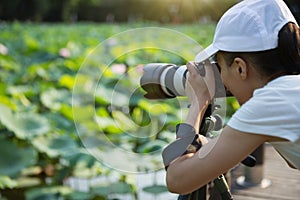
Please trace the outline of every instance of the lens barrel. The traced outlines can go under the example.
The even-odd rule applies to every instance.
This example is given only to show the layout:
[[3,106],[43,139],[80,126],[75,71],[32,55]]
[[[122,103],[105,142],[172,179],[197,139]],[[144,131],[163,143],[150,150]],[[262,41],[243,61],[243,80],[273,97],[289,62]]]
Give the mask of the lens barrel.
[[[143,89],[147,92],[144,96],[149,99],[160,99],[173,98],[177,96],[185,96],[185,91],[186,75],[188,71],[186,65],[178,66],[173,64],[161,63],[151,63],[147,64],[143,67],[144,73],[140,80],[140,84]],[[197,67],[201,76],[205,76],[205,70],[204,65],[210,65],[214,71],[215,77],[215,98],[233,96],[224,86],[221,79],[220,74],[217,67],[212,63],[208,62],[206,63],[201,63],[197,64]]]
[[177,96],[185,96],[185,86],[187,69],[185,65],[181,66],[177,66],[173,64],[159,63],[151,63],[145,65],[143,69],[144,73],[140,80],[140,84],[142,88],[146,91],[145,97],[149,99],[158,99],[173,98]]

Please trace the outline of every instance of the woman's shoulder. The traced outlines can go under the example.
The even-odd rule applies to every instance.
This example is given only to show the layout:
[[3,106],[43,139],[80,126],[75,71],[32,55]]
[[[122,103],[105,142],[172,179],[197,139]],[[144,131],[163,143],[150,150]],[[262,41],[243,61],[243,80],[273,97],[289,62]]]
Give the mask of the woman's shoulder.
[[285,75],[287,76],[282,76],[278,78],[271,81],[263,87],[255,90],[253,94],[253,97],[249,100],[250,104],[253,102],[252,104],[256,104],[257,106],[267,104],[270,106],[276,106],[276,104],[290,105],[292,103],[296,104],[300,103],[300,75]]
[[[285,76],[270,83],[264,87],[256,91],[252,98],[240,107],[231,118],[228,123],[231,127],[243,131],[279,137],[284,138],[290,141],[294,141],[300,138],[299,132],[300,128],[300,82],[296,84],[294,79],[300,80],[299,76]],[[291,84],[292,81],[295,84]],[[292,80],[285,80],[290,79]]]
[[268,92],[271,94],[275,92],[282,92],[295,91],[299,91],[300,93],[300,75],[284,75],[286,76],[281,76],[269,82],[263,87],[255,90],[254,92],[254,96],[260,94],[264,92]]

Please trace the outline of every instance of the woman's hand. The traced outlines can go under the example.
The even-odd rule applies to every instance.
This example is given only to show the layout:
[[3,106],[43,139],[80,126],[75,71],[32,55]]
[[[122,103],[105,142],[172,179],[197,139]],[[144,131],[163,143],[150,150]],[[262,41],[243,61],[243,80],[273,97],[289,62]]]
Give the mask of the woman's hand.
[[188,62],[186,65],[188,70],[185,91],[192,105],[201,107],[208,102],[210,102],[214,96],[215,92],[215,85],[214,72],[212,67],[209,61],[205,61],[205,66],[204,64],[205,72],[205,76],[203,77],[200,75],[199,70],[194,62]]
[[204,66],[205,72],[205,76],[203,77],[200,75],[199,70],[196,65],[192,62],[188,62],[186,66],[188,70],[185,91],[190,101],[191,105],[185,123],[189,124],[195,128],[195,130],[199,130],[200,124],[207,108],[215,94],[215,85],[214,72],[212,67],[209,61],[206,61]]

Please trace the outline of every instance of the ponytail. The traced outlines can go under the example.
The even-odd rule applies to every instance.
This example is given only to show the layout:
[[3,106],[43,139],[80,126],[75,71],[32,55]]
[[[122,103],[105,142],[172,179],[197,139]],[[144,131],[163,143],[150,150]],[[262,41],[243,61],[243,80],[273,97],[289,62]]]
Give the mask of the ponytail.
[[300,30],[298,26],[296,24],[292,23],[287,23],[280,31],[278,37],[279,37],[278,42],[278,48],[277,48],[281,65],[284,67],[287,74],[300,74]]

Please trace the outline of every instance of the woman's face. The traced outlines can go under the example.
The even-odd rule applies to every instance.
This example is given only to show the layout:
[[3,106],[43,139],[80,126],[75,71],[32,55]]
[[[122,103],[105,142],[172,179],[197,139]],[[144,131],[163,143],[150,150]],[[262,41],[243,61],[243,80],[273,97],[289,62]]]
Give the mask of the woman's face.
[[225,60],[222,53],[217,53],[217,62],[220,69],[221,77],[223,83],[226,89],[230,91],[236,98],[240,105],[241,105],[247,101],[252,95],[251,89],[248,83],[241,78],[237,64],[233,63],[229,66],[228,65]]
[[230,68],[225,61],[223,56],[222,53],[217,53],[217,63],[220,73],[222,81],[226,89],[229,90],[234,96],[234,93],[232,93],[231,84],[232,86],[232,79],[230,73]]

